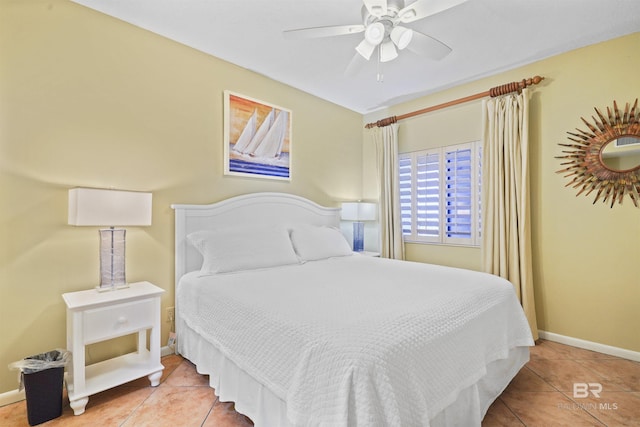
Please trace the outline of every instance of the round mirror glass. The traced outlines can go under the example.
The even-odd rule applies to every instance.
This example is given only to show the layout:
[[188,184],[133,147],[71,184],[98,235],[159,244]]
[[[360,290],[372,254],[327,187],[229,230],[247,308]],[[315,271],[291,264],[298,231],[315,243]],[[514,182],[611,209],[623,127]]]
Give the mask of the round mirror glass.
[[602,147],[601,154],[601,159],[605,166],[610,169],[616,171],[624,171],[640,167],[640,137],[630,135],[622,136],[607,143]]

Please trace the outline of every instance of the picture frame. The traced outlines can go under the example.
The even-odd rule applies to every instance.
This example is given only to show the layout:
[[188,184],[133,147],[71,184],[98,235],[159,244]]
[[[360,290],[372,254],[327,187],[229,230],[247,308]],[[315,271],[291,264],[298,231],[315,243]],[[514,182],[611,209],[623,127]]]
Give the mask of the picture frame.
[[230,91],[224,90],[224,174],[228,175],[289,181],[291,177],[292,125],[292,111],[279,106]]

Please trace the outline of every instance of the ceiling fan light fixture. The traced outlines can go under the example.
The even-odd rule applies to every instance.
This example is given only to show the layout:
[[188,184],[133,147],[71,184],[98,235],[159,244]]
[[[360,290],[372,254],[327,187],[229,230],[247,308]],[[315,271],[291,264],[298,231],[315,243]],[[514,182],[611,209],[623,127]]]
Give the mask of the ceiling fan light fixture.
[[380,62],[388,62],[398,57],[398,53],[395,46],[393,42],[387,41],[380,45]]
[[401,50],[407,47],[411,41],[413,36],[413,30],[400,26],[396,26],[391,32],[390,37],[397,47]]
[[355,49],[359,54],[367,60],[369,60],[376,46],[372,44],[371,44],[365,39],[363,39],[358,45]]
[[381,43],[384,38],[385,34],[385,28],[383,24],[379,22],[375,22],[367,26],[365,33],[365,40],[371,45],[375,46]]

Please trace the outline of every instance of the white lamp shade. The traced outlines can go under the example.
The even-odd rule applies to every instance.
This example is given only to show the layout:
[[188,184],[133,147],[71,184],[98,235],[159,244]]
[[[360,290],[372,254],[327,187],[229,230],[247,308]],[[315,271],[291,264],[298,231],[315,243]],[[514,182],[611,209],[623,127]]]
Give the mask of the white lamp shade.
[[151,226],[152,214],[152,193],[84,188],[69,189],[68,208],[68,224],[78,226]]
[[349,221],[361,221],[376,220],[376,203],[351,202],[342,203],[341,219]]

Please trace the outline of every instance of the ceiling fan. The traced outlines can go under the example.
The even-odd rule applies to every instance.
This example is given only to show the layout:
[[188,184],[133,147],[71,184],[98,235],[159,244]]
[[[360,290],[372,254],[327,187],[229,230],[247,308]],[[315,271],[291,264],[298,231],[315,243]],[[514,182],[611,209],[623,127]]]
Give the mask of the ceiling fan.
[[354,60],[359,57],[369,60],[377,47],[379,62],[388,62],[398,57],[398,51],[406,48],[419,55],[436,60],[442,59],[452,51],[450,47],[436,39],[403,25],[422,19],[463,3],[468,0],[418,0],[405,7],[405,0],[363,0],[364,5],[362,9],[363,24],[316,27],[283,31],[286,38],[316,38],[355,34],[364,32],[364,38],[355,48],[356,52]]

